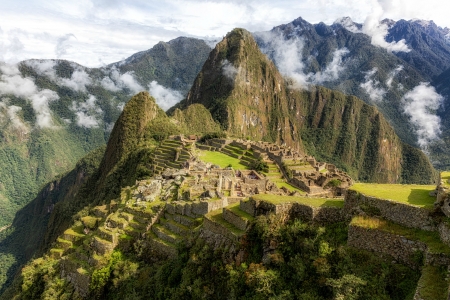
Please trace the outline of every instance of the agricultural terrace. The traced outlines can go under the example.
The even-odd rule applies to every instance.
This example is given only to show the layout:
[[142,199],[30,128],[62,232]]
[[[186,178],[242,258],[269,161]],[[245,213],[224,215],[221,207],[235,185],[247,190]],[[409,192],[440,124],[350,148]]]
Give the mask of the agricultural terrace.
[[232,157],[220,152],[214,151],[205,151],[201,150],[197,153],[199,153],[199,159],[205,162],[212,163],[212,164],[220,166],[221,168],[225,168],[231,165],[232,168],[236,170],[238,169],[242,170],[247,168],[246,166],[240,163],[239,159]]
[[434,253],[441,253],[450,254],[450,247],[441,241],[438,232],[434,232],[426,231],[419,229],[415,229],[407,228],[395,223],[385,220],[377,218],[366,216],[355,216],[349,224],[370,229],[374,229],[384,231],[393,234],[400,235],[412,240],[416,240],[420,241],[424,243],[428,246],[430,251]]
[[420,207],[433,208],[433,205],[436,199],[428,194],[436,189],[435,185],[415,185],[393,184],[385,184],[363,183],[355,183],[350,189],[361,193],[365,195],[375,197],[381,199],[391,200]]
[[293,203],[297,203],[315,207],[338,207],[340,208],[344,206],[344,200],[341,198],[327,198],[294,196],[284,196],[269,194],[258,194],[251,197],[252,199],[261,201],[265,201],[274,204]]
[[450,176],[450,171],[445,171],[447,172],[441,172],[441,179],[443,182],[445,187],[450,188],[450,182],[449,184]]

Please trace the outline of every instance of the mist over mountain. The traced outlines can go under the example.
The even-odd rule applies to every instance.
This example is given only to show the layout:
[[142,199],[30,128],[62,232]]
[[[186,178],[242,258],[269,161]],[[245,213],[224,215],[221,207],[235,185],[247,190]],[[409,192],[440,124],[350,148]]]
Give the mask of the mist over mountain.
[[[415,20],[408,21],[402,20],[395,22],[391,20],[385,20],[373,28],[366,24],[357,24],[347,17],[338,20],[330,26],[323,23],[311,24],[301,18],[287,24],[274,27],[270,32],[259,32],[254,34],[259,46],[275,63],[283,75],[293,78],[296,83],[305,88],[311,85],[318,84],[356,96],[373,105],[377,106],[403,141],[415,146],[419,146],[429,154],[436,166],[443,168],[448,165],[450,161],[448,156],[436,150],[436,146],[441,139],[446,139],[446,125],[436,113],[447,99],[436,91],[432,80],[448,68],[450,61],[450,44],[448,38],[448,29],[439,27],[431,21],[427,22]],[[405,46],[393,51],[392,45],[403,41]],[[380,33],[385,44],[378,41]]]
[[[203,40],[188,38],[179,38],[168,43],[162,42],[151,49],[114,64],[100,68],[88,68],[75,63],[63,60],[28,60],[15,65],[0,64],[0,228],[6,228],[12,224],[17,211],[25,207],[46,183],[59,177],[74,168],[77,161],[93,150],[106,144],[115,123],[131,96],[144,90],[150,91],[164,110],[181,101],[211,49]],[[8,235],[14,234],[14,228],[23,233],[23,225],[17,226],[15,221],[11,228],[3,233],[0,239],[1,259],[4,263],[0,282],[4,282],[7,270],[14,263],[22,263],[27,256],[17,252],[21,247],[14,247],[12,256]],[[39,217],[45,217],[51,212],[52,206],[48,203]]]
[[[156,173],[162,150],[156,150],[165,138],[173,134],[223,136],[278,144],[333,164],[357,180],[381,183],[410,183],[433,184],[436,178],[434,167],[445,168],[450,166],[450,53],[449,30],[438,26],[431,21],[405,20],[358,24],[347,18],[338,19],[333,25],[311,24],[299,17],[290,23],[278,26],[267,32],[251,33],[244,29],[234,29],[213,49],[203,40],[182,37],[155,45],[152,49],[137,53],[126,59],[100,68],[87,68],[73,62],[61,60],[27,60],[16,65],[0,64],[0,73],[0,238],[1,284],[10,284],[16,271],[34,255],[41,255],[57,243],[57,238],[74,222],[89,215],[95,206],[108,205],[122,196],[122,189]],[[51,279],[59,278],[56,272]]]

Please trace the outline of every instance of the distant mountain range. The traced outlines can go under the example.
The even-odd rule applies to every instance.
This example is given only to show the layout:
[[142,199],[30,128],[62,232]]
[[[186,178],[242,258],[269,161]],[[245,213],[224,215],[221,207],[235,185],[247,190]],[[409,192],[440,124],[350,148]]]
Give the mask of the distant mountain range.
[[[385,19],[381,23],[385,31],[382,36],[384,43],[379,42],[379,33],[367,33],[362,24],[355,23],[349,17],[338,20],[330,26],[323,23],[311,24],[301,18],[296,19],[291,23],[274,27],[271,31],[254,33],[260,47],[275,63],[283,75],[293,77],[304,86],[318,84],[356,96],[373,105],[377,106],[388,120],[402,140],[414,146],[419,146],[428,153],[436,167],[444,169],[450,166],[449,151],[442,151],[443,141],[449,141],[449,125],[445,118],[448,114],[448,88],[450,81],[447,75],[450,64],[450,29],[438,27],[433,21],[413,20],[408,21],[402,20],[396,21]],[[403,51],[393,51],[395,43],[404,44]]]
[[[449,30],[425,21],[384,20],[381,27],[371,31],[345,17],[331,25],[309,23],[299,18],[290,23],[278,26],[267,32],[250,33],[241,29],[233,30],[212,52],[206,41],[181,37],[166,43],[162,41],[149,50],[138,53],[122,61],[100,68],[87,68],[72,62],[60,60],[28,60],[15,65],[0,64],[0,227],[10,225],[17,211],[27,205],[13,224],[24,224],[27,215],[39,212],[27,226],[39,223],[40,233],[33,243],[39,244],[55,202],[73,197],[48,186],[38,196],[45,209],[31,201],[43,185],[58,176],[56,182],[67,182],[67,189],[76,195],[74,186],[82,185],[83,168],[64,174],[74,167],[77,161],[91,151],[105,145],[124,107],[133,94],[146,90],[156,99],[157,123],[135,125],[129,120],[119,122],[139,127],[138,133],[127,130],[132,148],[139,144],[138,140],[147,138],[142,126],[165,127],[168,131],[183,132],[194,129],[201,133],[219,127],[234,136],[282,143],[338,165],[359,180],[385,182],[433,182],[435,173],[427,157],[415,147],[420,147],[427,152],[435,167],[446,168],[450,167],[450,125],[449,121],[450,51]],[[115,195],[122,185],[136,178],[128,176],[131,168],[114,169],[123,153],[109,145],[101,166],[113,172],[107,176],[103,174],[99,182],[103,189],[98,195]],[[19,228],[12,227],[0,233],[0,260],[6,261],[5,270],[29,257],[33,249],[24,254],[14,242],[2,243]],[[103,150],[96,150],[95,159],[83,161],[82,166],[89,165],[90,175],[98,166]],[[147,154],[144,150],[135,156],[132,171],[150,172],[138,163]],[[118,145],[125,141],[118,129],[111,139]],[[8,274],[1,274],[3,283]],[[16,252],[11,257],[11,246]]]

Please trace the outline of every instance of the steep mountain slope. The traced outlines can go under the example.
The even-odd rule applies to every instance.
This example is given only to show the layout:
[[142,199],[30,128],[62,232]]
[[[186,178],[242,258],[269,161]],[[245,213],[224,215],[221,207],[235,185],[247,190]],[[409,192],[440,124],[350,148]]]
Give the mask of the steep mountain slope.
[[[311,88],[311,90],[299,90],[293,87],[291,81],[286,82],[275,67],[260,51],[251,35],[243,29],[234,29],[214,49],[196,79],[186,99],[179,104],[183,107],[196,103],[200,103],[210,110],[212,115],[230,135],[287,144],[292,147],[304,150],[327,161],[333,162],[359,180],[382,182],[434,182],[433,169],[425,155],[418,149],[410,148],[402,143],[386,120],[375,108],[364,103],[359,99],[323,88]],[[416,158],[409,160],[410,155]]]
[[[269,32],[255,33],[256,41],[261,48],[275,63],[285,76],[300,77],[305,82],[301,84],[318,84],[356,96],[366,102],[377,106],[393,126],[402,140],[414,145],[417,139],[414,132],[409,124],[408,116],[404,114],[401,99],[405,92],[413,88],[425,79],[418,71],[394,55],[379,47],[372,45],[370,37],[362,33],[349,31],[340,22],[329,26],[322,23],[312,25],[303,19],[299,18],[288,24],[277,26]],[[290,54],[284,56],[283,51]]]
[[[0,292],[6,287],[20,266],[33,256],[41,255],[72,222],[75,213],[86,214],[90,206],[106,203],[120,196],[120,192],[123,187],[133,185],[136,180],[152,175],[154,170],[153,153],[162,138],[166,138],[169,134],[192,133],[201,135],[207,132],[216,132],[220,130],[219,125],[214,122],[208,110],[200,105],[194,105],[183,111],[177,111],[174,119],[170,119],[147,92],[141,92],[130,99],[125,106],[112,131],[107,147],[101,147],[93,151],[79,161],[74,169],[47,184],[33,200],[17,212],[11,226],[0,233],[0,260],[2,268],[0,268]],[[195,122],[201,122],[196,127]]]
[[396,52],[395,54],[400,58],[411,65],[425,77],[427,81],[430,81],[449,67],[450,67],[450,41],[447,39],[445,30],[438,26],[432,21],[410,20],[411,21],[400,20],[396,22],[390,21],[394,24],[389,28],[389,30],[385,40],[389,42],[403,39],[412,51],[406,52]]
[[184,95],[187,93],[194,79],[208,55],[211,49],[203,40],[184,37],[179,37],[168,42],[160,42],[149,50],[137,53],[122,61],[109,65],[108,68],[115,68],[119,69],[121,73],[132,71],[141,85],[145,87],[151,82],[155,80],[161,85],[179,91]]
[[197,77],[183,104],[185,106],[195,103],[203,104],[210,111],[212,115],[228,133],[235,136],[246,137],[256,140],[261,139],[274,142],[285,143],[297,149],[301,147],[298,127],[293,116],[289,115],[289,110],[284,81],[274,65],[259,50],[251,34],[244,29],[235,29],[222,40],[211,53]]
[[[372,45],[371,38],[363,33],[362,25],[355,23],[349,18],[342,18],[329,27],[323,23],[311,24],[299,17],[291,23],[275,27],[269,32],[254,33],[259,46],[275,63],[283,75],[294,77],[301,85],[318,84],[357,96],[366,102],[377,106],[403,141],[426,150],[436,166],[441,168],[447,166],[450,156],[439,150],[442,143],[435,138],[439,135],[441,125],[435,117],[439,100],[433,85],[426,86],[425,82],[429,82],[447,68],[450,63],[450,44],[448,38],[448,30],[439,27],[431,21],[412,20],[408,21],[402,20],[395,22],[391,20],[383,20],[387,30],[386,42],[390,42],[404,40],[409,50],[391,52],[381,47]],[[440,137],[444,140],[448,140],[447,125],[442,124],[443,133]],[[425,106],[423,110],[411,109],[413,103]],[[421,118],[426,116],[430,120],[434,120],[432,124]]]
[[209,46],[202,40],[182,37],[166,43],[162,42],[151,49],[135,55],[123,61],[101,68],[87,68],[72,62],[61,60],[31,60],[22,62],[17,65],[1,64],[0,69],[0,149],[2,154],[0,161],[0,227],[10,224],[16,211],[22,207],[36,195],[38,188],[56,176],[74,167],[76,161],[92,150],[106,143],[112,128],[124,105],[133,94],[150,89],[158,96],[159,103],[166,108],[176,103],[189,88],[210,50]]

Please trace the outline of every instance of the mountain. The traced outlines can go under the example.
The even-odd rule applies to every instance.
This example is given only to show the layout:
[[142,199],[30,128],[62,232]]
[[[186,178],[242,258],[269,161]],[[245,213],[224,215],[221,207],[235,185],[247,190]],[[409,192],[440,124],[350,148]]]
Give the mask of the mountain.
[[159,104],[167,109],[181,99],[189,88],[210,50],[209,46],[202,40],[181,37],[167,43],[161,42],[149,50],[136,54],[125,60],[100,68],[87,68],[72,62],[61,60],[28,60],[15,65],[0,65],[0,94],[0,152],[2,153],[0,161],[0,210],[1,214],[0,227],[10,224],[16,211],[34,197],[41,186],[58,175],[71,169],[79,159],[89,152],[105,144],[113,126],[130,96],[143,90],[151,90],[158,98]]
[[[117,63],[100,68],[87,68],[76,63],[62,60],[27,60],[16,65],[0,64],[0,226],[2,230],[0,238],[0,260],[4,262],[2,268],[5,272],[13,265],[12,270],[29,258],[28,254],[11,254],[10,246],[23,238],[21,227],[31,228],[22,224],[18,227],[16,219],[30,214],[31,207],[38,207],[38,203],[31,205],[30,201],[36,197],[42,197],[37,194],[48,182],[58,180],[62,175],[75,167],[77,162],[88,153],[105,145],[116,121],[121,113],[124,106],[131,96],[143,90],[151,90],[160,105],[166,109],[180,101],[189,88],[211,49],[204,41],[191,38],[179,38],[167,43],[161,42],[150,49]],[[36,246],[32,238],[27,238],[31,242],[25,247],[19,246],[15,249],[28,249]],[[20,217],[15,215],[20,209],[24,213]],[[2,285],[6,276],[2,274],[0,282]],[[41,237],[38,232],[35,237]]]
[[[450,61],[450,46],[448,38],[448,29],[443,29],[432,22],[414,20],[408,21],[403,20],[397,21],[385,20],[381,23],[386,27],[384,48],[372,43],[372,38],[364,33],[362,24],[355,23],[349,18],[340,19],[330,26],[323,23],[311,24],[299,17],[290,23],[274,27],[270,32],[255,32],[255,39],[262,50],[278,67],[283,75],[291,77],[304,86],[311,85],[320,85],[354,95],[379,109],[403,141],[414,146],[419,146],[428,153],[435,166],[442,168],[449,165],[449,156],[438,151],[440,121],[434,117],[441,101],[435,90],[432,80],[449,67]],[[407,49],[403,51],[391,51],[389,42],[404,42]],[[440,137],[444,140],[448,139],[446,125],[442,124],[444,134]],[[411,109],[415,104],[422,109]],[[424,120],[435,120],[430,123]]]
[[187,107],[194,103],[202,104],[211,111],[213,117],[229,135],[283,144],[307,153],[312,154],[323,160],[335,163],[356,179],[367,181],[384,182],[402,182],[407,183],[418,182],[429,183],[434,182],[433,168],[424,154],[420,151],[401,142],[393,129],[377,109],[364,103],[357,98],[321,87],[312,87],[308,90],[296,88],[293,82],[283,78],[273,63],[260,51],[251,34],[243,29],[234,29],[213,50],[196,79],[186,99],[180,102],[180,107]]
[[[74,128],[80,132],[79,140],[83,141],[83,130],[101,135],[103,139],[95,139],[100,146],[109,135],[107,148],[97,150],[78,163],[76,169],[48,184],[36,198],[17,213],[11,227],[2,232],[1,250],[4,274],[1,278],[10,280],[19,266],[34,255],[38,256],[57,245],[63,247],[58,238],[67,232],[76,244],[78,234],[85,235],[83,228],[98,230],[95,219],[102,223],[99,228],[107,228],[106,213],[112,212],[116,204],[124,205],[123,215],[139,209],[137,204],[131,207],[121,200],[132,198],[130,187],[160,171],[161,160],[169,160],[182,155],[163,142],[170,135],[183,133],[210,136],[227,134],[234,137],[278,143],[299,151],[302,156],[311,155],[335,164],[358,180],[395,183],[433,183],[435,176],[433,168],[423,152],[403,142],[383,115],[385,110],[390,113],[392,124],[397,124],[406,140],[412,131],[407,123],[400,126],[408,116],[403,115],[403,88],[415,89],[425,77],[417,70],[393,54],[372,45],[366,35],[349,31],[340,23],[330,27],[323,24],[312,25],[300,19],[281,29],[288,39],[280,40],[257,34],[256,39],[244,29],[234,29],[208,55],[185,99],[164,113],[157,100],[145,92],[139,92],[128,101],[126,97],[145,86],[158,87],[146,70],[153,70],[149,62],[162,60],[168,69],[177,67],[170,48],[181,50],[184,39],[158,45],[155,50],[138,54],[124,62],[93,70],[64,61],[32,61],[21,64],[18,71],[3,68],[3,81],[13,84],[17,79],[31,87],[28,94],[9,93],[3,109],[5,116],[18,115],[23,124],[45,124],[50,121],[63,128]],[[74,280],[86,280],[84,269],[65,269],[57,257],[44,256],[25,268],[16,278],[13,289],[25,287],[23,298],[36,296],[45,290],[48,295],[73,288],[61,275],[67,270],[79,274]],[[102,274],[124,274],[125,278],[108,283],[111,293],[135,277],[126,277],[143,263],[154,262],[153,252],[147,252],[146,237],[131,245],[129,235],[122,235],[121,240],[132,255],[119,264],[114,255],[104,259],[89,262],[101,266],[92,278],[102,283]],[[381,88],[392,86],[392,102],[371,106],[355,97],[322,86],[298,84],[300,82],[328,84],[366,92],[372,87],[372,95],[385,95]],[[181,260],[156,271],[146,269],[139,280],[146,281],[153,272],[164,273],[167,268],[180,271],[170,282],[180,282],[181,270],[174,267],[186,264],[190,256],[184,251]],[[9,144],[26,136],[11,116],[4,135]],[[93,241],[83,240],[83,247],[68,247],[71,261],[85,261],[84,247],[90,248]],[[282,64],[277,58],[283,58],[277,48],[298,59],[299,50],[309,49],[310,58]],[[136,213],[136,222],[128,221],[139,228],[138,219],[153,216],[163,206],[158,205]],[[177,87],[178,80],[169,80],[171,72],[161,71],[162,79]],[[165,94],[173,105],[178,96],[166,89]],[[352,63],[340,68],[341,62],[347,63],[347,53],[352,53]],[[48,287],[38,279],[47,275],[51,283]],[[349,67],[355,69],[343,76],[348,79],[343,83],[340,78]],[[136,66],[136,72],[126,68],[127,63]],[[53,153],[43,148],[42,158]],[[290,40],[285,48],[278,48],[279,44]],[[260,51],[258,43],[275,63]],[[61,142],[68,135],[61,129]],[[48,142],[52,141],[44,138],[35,145]],[[318,237],[321,230],[310,229]],[[142,79],[135,77],[137,72],[142,72]],[[377,102],[366,95],[367,102]],[[326,251],[322,244],[314,246]],[[214,261],[210,255],[204,262]],[[315,266],[322,265],[323,260],[318,260]],[[51,133],[56,128],[44,128]],[[296,38],[304,33],[303,41]],[[106,233],[101,239],[111,238]],[[192,58],[192,53],[182,52]],[[219,258],[215,265],[221,265]]]
[[153,81],[157,81],[160,85],[180,92],[184,96],[191,87],[193,80],[198,73],[207,56],[211,49],[203,40],[184,37],[179,37],[168,42],[161,42],[157,44],[149,50],[137,53],[122,61],[108,65],[108,69],[116,68],[123,74],[131,71],[135,75],[138,82],[145,87]]
[[392,24],[389,29],[386,38],[386,42],[399,41],[404,39],[411,51],[407,52],[400,52],[394,53],[400,58],[414,67],[429,81],[430,81],[450,67],[450,42],[447,36],[448,31],[436,25],[433,21],[413,20],[408,21],[404,20],[400,20]]

